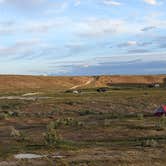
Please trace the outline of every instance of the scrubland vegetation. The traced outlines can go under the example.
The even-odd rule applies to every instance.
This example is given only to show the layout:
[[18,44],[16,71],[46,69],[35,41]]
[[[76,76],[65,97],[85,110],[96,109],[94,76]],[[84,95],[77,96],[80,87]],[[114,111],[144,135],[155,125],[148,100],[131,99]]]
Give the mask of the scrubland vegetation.
[[[41,166],[50,165],[92,166],[103,166],[118,165],[123,166],[130,165],[134,166],[149,165],[166,165],[166,157],[163,155],[166,151],[166,118],[153,116],[155,109],[166,102],[166,94],[164,88],[153,89],[145,88],[133,88],[127,89],[122,87],[119,89],[110,89],[104,93],[99,93],[94,89],[83,89],[81,94],[76,94],[53,91],[41,95],[51,97],[47,99],[38,99],[30,101],[20,100],[0,100],[0,164],[6,162],[10,165],[39,165]],[[15,160],[14,155],[20,153],[28,153],[45,155],[46,157],[40,159],[26,160]],[[59,158],[55,156],[63,156]]]

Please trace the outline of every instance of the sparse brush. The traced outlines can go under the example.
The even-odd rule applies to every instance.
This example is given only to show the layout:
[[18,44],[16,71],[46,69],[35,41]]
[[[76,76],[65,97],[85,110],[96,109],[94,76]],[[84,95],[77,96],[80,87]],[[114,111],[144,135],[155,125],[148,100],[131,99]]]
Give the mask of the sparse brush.
[[149,139],[142,142],[142,144],[143,147],[153,147],[154,148],[158,146],[158,142],[156,140],[152,139]]
[[10,132],[11,137],[13,137],[17,138],[21,136],[21,134],[19,130],[16,130],[12,125],[11,130],[11,134]]
[[57,129],[48,128],[46,132],[47,133],[44,133],[45,144],[49,146],[55,146],[59,144],[61,140],[61,137],[56,130]]
[[162,116],[158,121],[156,124],[156,130],[165,130],[166,126],[166,117],[164,116]]
[[56,127],[56,123],[52,121],[52,122],[49,123],[47,127],[49,129],[55,129]]
[[74,102],[72,101],[66,101],[65,104],[73,106],[71,105],[74,105]]
[[96,112],[92,110],[80,110],[79,113],[80,116],[92,115],[96,114]]
[[104,125],[105,127],[109,127],[111,124],[111,120],[109,119],[105,119],[104,121]]
[[15,129],[12,125],[11,130],[10,136],[15,138],[16,139],[20,141],[25,141],[26,139],[25,134],[24,133],[19,131],[20,130]]
[[9,118],[8,114],[4,113],[0,113],[0,120],[5,120]]
[[144,120],[144,115],[141,113],[137,114],[138,121],[139,120]]
[[77,126],[75,127],[79,126],[77,127],[81,126],[80,127],[84,126],[84,123],[69,117],[68,118],[60,119],[58,119],[55,121],[50,122],[47,127],[49,128],[56,129],[60,126]]
[[58,133],[55,126],[55,122],[50,122],[47,127],[47,131],[42,135],[44,135],[45,143],[46,145],[51,146],[55,146],[59,144],[61,140],[61,137],[59,133],[58,135]]
[[63,159],[58,159],[56,162],[56,166],[69,166],[70,164],[66,161]]

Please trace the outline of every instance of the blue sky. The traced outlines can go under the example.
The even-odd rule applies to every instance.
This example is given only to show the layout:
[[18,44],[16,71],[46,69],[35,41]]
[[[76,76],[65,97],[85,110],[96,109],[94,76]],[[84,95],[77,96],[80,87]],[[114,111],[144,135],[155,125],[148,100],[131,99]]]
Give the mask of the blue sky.
[[162,74],[166,72],[166,0],[0,0],[0,74],[17,74],[40,75],[87,75],[110,74]]

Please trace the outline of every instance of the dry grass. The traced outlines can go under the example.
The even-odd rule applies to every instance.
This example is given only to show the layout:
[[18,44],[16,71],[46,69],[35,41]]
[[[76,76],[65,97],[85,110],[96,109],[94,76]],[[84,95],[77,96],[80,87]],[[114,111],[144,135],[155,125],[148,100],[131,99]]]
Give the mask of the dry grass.
[[[45,95],[53,97],[44,100],[40,99],[32,101],[16,100],[1,100],[0,107],[0,113],[4,113],[9,117],[0,119],[0,165],[6,165],[4,161],[8,162],[7,166],[23,165],[27,166],[29,165],[36,166],[55,165],[88,166],[107,166],[111,165],[122,166],[146,166],[153,165],[159,166],[166,165],[166,157],[162,154],[166,154],[166,131],[165,118],[153,117],[153,111],[159,106],[165,103],[166,99],[166,94],[164,89],[133,89],[127,90],[112,90],[106,93],[98,93],[92,89],[87,89],[82,93],[77,95],[68,93],[53,91],[50,93],[45,92]],[[13,157],[13,155],[19,153],[26,153],[45,154],[49,157],[38,160],[30,160],[16,161]],[[58,143],[49,145],[45,144],[45,140],[44,133],[47,133],[48,129],[48,125],[55,129],[61,139]],[[11,126],[20,133],[24,133],[24,139],[11,136]],[[54,154],[65,156],[61,159],[53,158]],[[10,112],[17,112],[17,114],[10,114]]]
[[98,87],[107,86],[108,83],[129,83],[127,84],[134,83],[138,83],[147,84],[156,82],[161,83],[163,83],[166,76],[164,75],[144,76],[108,76],[88,77],[59,77],[39,76],[19,76],[1,75],[0,78],[0,91],[7,92],[26,91],[30,91],[28,90],[34,91],[38,91],[42,90],[46,91],[53,90],[59,90],[68,89],[74,86],[80,85],[84,85],[86,82],[92,78],[94,78],[94,82],[93,80],[89,85],[85,85],[88,87]]

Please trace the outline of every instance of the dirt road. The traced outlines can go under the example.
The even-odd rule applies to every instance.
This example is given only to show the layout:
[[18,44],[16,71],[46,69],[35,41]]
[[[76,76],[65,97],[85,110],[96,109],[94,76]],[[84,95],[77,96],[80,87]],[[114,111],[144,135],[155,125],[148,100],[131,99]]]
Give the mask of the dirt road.
[[90,84],[94,81],[94,78],[90,78],[86,83],[74,86],[71,88],[69,89],[73,90],[78,88],[83,87]]

